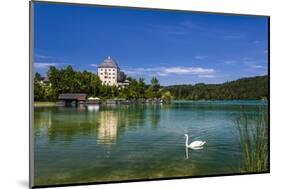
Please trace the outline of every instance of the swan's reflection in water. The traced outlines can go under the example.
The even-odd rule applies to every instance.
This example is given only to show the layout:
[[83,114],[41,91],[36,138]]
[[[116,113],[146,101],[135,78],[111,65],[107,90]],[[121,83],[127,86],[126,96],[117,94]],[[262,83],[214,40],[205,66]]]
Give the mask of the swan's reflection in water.
[[[189,158],[189,148],[187,147],[185,147],[185,159],[188,160]],[[195,148],[191,148],[191,151],[195,150],[199,150],[204,148],[202,147],[197,147]]]
[[189,158],[189,153],[188,155],[189,151],[189,150],[186,146],[185,149],[185,159],[188,160]]

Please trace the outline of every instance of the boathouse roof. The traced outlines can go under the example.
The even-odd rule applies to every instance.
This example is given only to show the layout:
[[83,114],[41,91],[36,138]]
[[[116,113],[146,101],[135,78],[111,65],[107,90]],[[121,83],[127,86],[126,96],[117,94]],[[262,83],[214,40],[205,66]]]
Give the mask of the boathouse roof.
[[88,96],[84,93],[63,93],[59,95],[58,99],[61,100],[86,100],[86,96]]

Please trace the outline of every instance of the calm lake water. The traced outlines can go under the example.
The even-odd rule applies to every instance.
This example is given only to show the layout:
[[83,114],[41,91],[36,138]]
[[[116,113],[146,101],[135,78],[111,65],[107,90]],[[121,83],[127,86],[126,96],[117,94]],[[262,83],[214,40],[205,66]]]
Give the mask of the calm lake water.
[[[267,109],[267,101],[175,101],[170,104],[154,105],[90,106],[76,108],[58,107],[35,107],[34,112],[34,142],[35,164],[35,185],[63,184],[93,182],[173,177],[207,175],[237,173],[241,172],[242,159],[239,144],[238,132],[235,126],[235,121],[242,113],[251,114],[253,118],[258,117],[261,109]],[[189,141],[203,140],[207,142],[202,150],[186,150],[184,134],[188,131],[189,135]]]

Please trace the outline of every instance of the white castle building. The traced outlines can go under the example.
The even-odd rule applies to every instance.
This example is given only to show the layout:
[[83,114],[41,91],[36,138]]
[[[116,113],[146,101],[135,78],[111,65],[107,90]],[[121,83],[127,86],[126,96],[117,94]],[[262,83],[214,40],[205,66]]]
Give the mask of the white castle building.
[[116,61],[114,60],[109,56],[108,57],[108,58],[103,61],[98,67],[98,75],[103,85],[107,85],[114,86],[112,85],[119,86],[125,86],[129,84],[126,82],[124,82],[125,76],[126,75],[122,72],[121,72],[119,67]]

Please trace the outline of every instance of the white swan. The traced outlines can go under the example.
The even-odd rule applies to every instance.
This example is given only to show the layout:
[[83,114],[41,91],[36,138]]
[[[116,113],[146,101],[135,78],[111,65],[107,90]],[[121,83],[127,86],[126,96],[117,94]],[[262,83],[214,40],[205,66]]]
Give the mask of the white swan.
[[186,143],[185,144],[187,148],[196,149],[202,149],[204,144],[207,142],[205,141],[195,141],[189,144],[188,143],[188,134],[185,134],[186,139]]

